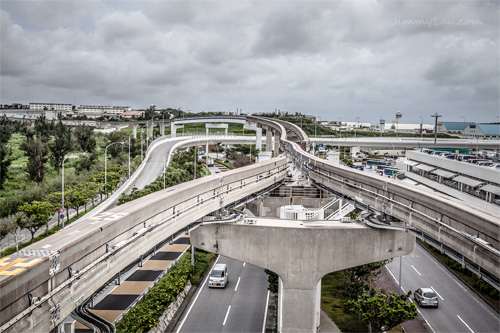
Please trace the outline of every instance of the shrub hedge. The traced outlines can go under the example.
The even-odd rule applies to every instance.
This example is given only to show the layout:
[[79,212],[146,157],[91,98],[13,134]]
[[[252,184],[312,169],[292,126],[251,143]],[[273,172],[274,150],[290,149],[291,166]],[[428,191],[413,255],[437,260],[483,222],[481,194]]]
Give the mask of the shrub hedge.
[[162,315],[169,305],[177,296],[182,291],[189,280],[194,285],[198,283],[202,274],[206,269],[211,261],[215,256],[215,254],[197,250],[195,254],[195,266],[193,270],[190,261],[191,251],[189,249],[177,262],[171,270],[146,294],[144,298],[117,323],[116,328],[116,332],[139,332],[148,331],[155,327],[158,323],[158,319]]

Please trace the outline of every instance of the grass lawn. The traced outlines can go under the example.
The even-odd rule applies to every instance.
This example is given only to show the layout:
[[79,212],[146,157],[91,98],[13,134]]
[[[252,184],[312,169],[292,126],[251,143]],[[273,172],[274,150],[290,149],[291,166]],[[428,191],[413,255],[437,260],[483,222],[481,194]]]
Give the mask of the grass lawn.
[[323,277],[321,285],[321,308],[335,323],[342,332],[367,332],[367,326],[359,319],[357,314],[344,313],[344,303],[348,301],[349,299],[343,296],[341,292],[344,284],[344,278],[341,272],[335,272],[326,275]]

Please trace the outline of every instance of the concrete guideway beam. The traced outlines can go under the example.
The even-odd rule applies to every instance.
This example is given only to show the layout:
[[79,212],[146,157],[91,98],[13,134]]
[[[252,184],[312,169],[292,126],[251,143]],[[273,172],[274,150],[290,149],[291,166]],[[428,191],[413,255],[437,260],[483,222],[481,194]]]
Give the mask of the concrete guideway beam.
[[332,222],[303,224],[299,221],[258,219],[257,224],[249,225],[238,223],[216,224],[205,225],[193,231],[191,235],[192,244],[196,247],[256,265],[273,271],[280,276],[279,306],[281,315],[278,321],[279,332],[315,332],[319,324],[316,317],[319,282],[325,274],[364,264],[409,254],[413,251],[415,244],[415,237],[406,232],[371,228],[359,223],[348,223]]

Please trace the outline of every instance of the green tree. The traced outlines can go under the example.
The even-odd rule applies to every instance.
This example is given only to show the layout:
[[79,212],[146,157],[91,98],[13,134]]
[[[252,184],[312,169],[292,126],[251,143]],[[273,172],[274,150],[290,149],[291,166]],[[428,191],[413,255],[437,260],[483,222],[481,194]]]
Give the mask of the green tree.
[[[51,208],[54,213],[57,212],[62,205],[62,192],[58,191],[60,192],[52,192],[45,196],[44,201],[45,201],[51,204]],[[58,225],[57,225],[59,228],[60,220],[60,214],[57,214],[58,220]],[[66,192],[65,195],[66,197]]]
[[7,235],[12,234],[14,237],[15,241],[16,251],[20,250],[19,249],[18,242],[18,237],[17,232],[19,228],[16,217],[15,215],[12,215],[5,218],[0,219],[0,239],[4,239]]
[[50,141],[49,146],[52,155],[51,156],[52,164],[59,174],[64,157],[70,151],[71,147],[71,128],[63,124],[61,118],[57,123],[54,128],[53,135],[54,133],[53,140]]
[[348,301],[346,305],[349,311],[360,315],[362,320],[368,327],[368,332],[385,332],[390,330],[400,324],[406,321],[415,319],[417,316],[417,310],[414,303],[408,303],[407,301],[411,293],[409,290],[408,294],[398,295],[394,293],[384,294],[376,294],[375,296],[363,295],[356,301]]
[[36,182],[40,185],[42,184],[45,175],[47,156],[49,149],[47,143],[44,139],[39,137],[35,135],[33,131],[28,131],[26,136],[26,140],[22,143],[20,148],[24,150],[25,154],[28,158],[27,168],[28,178]]
[[88,171],[95,165],[98,158],[98,154],[95,150],[90,153],[85,155],[80,155],[78,158],[78,162],[75,168],[77,172],[81,172],[85,170]]
[[367,284],[368,281],[380,273],[379,269],[391,260],[387,260],[385,261],[377,262],[363,265],[343,270],[345,286],[343,291],[344,295],[351,298],[351,300],[356,300],[363,292],[368,292],[370,288]]
[[80,207],[81,207],[87,204],[88,200],[89,199],[85,190],[85,185],[83,184],[78,184],[69,189],[69,191],[65,192],[65,201],[67,200],[69,202],[69,206],[73,209],[76,210],[78,216]]
[[128,145],[128,137],[126,133],[124,132],[119,131],[115,131],[110,133],[106,136],[106,146],[107,146],[112,143],[119,142],[127,142],[127,144],[117,144],[110,146],[107,150],[107,151],[113,158],[117,158],[120,154],[123,151],[124,147]]
[[36,231],[48,223],[53,212],[52,206],[49,202],[35,201],[23,204],[18,210],[25,215],[19,219],[18,223],[21,228],[28,229],[32,235],[31,243],[33,243]]
[[49,122],[48,122],[45,115],[41,115],[41,116],[35,119],[34,128],[35,135],[44,142],[47,143],[50,139],[50,138],[52,131],[53,125]]
[[84,151],[90,153],[94,152],[94,151],[96,147],[96,139],[95,139],[93,131],[94,131],[94,127],[88,126],[79,126],[75,128],[74,135],[78,144],[82,151]]
[[12,161],[11,154],[12,156],[12,150],[7,144],[10,139],[15,128],[11,121],[4,115],[0,119],[0,190],[2,190],[4,185],[4,180],[8,178],[8,169]]

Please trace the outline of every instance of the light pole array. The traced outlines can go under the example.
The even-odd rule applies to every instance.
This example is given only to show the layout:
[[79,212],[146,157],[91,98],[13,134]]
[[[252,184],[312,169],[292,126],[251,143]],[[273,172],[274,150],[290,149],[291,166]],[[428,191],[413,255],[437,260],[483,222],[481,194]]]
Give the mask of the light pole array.
[[107,149],[111,146],[115,144],[124,144],[124,142],[115,142],[106,146],[105,151],[105,194],[107,198]]

